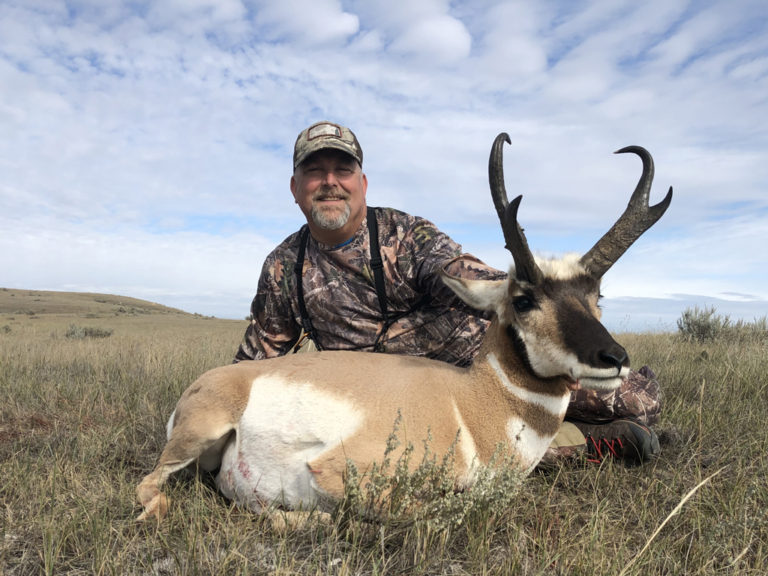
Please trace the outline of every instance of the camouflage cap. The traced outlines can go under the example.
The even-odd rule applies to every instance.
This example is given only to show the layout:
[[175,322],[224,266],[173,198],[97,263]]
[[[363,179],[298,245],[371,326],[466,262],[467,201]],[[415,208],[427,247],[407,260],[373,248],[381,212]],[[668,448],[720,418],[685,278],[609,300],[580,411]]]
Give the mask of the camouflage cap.
[[350,129],[330,122],[323,121],[314,124],[301,132],[295,142],[293,161],[294,169],[313,153],[325,149],[338,149],[350,155],[362,166],[363,153],[357,138]]

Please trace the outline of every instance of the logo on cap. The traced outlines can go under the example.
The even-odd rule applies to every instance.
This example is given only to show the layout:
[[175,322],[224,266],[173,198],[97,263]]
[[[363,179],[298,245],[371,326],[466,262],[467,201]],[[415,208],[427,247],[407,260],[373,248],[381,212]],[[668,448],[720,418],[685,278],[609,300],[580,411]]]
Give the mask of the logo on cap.
[[313,140],[318,137],[329,136],[338,138],[342,138],[342,132],[340,127],[333,124],[323,123],[321,124],[314,125],[307,130],[307,140]]

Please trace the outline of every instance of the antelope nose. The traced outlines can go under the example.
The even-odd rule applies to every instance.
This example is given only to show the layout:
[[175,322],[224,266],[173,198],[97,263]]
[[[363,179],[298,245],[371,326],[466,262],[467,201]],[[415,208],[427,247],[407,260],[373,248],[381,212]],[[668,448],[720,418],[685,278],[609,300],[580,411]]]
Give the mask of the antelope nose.
[[609,365],[615,366],[617,370],[617,374],[620,374],[624,363],[628,361],[628,356],[626,352],[623,348],[611,352],[603,351],[599,354],[601,361]]

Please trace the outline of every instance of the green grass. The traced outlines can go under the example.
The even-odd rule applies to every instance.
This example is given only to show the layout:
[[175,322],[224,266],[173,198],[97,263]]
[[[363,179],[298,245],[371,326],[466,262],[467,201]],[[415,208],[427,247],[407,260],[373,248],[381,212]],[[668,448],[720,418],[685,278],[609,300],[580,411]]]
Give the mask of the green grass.
[[[288,534],[275,533],[265,519],[236,507],[217,494],[210,479],[183,472],[168,483],[171,510],[163,524],[136,524],[135,485],[152,469],[163,446],[166,420],[182,390],[206,369],[230,362],[246,322],[208,319],[175,312],[130,314],[71,308],[53,313],[20,307],[35,314],[6,309],[0,316],[0,533],[0,574],[524,574],[561,575],[630,574],[763,574],[768,563],[768,378],[768,352],[764,339],[697,342],[674,334],[627,334],[617,337],[628,348],[635,368],[647,363],[657,374],[664,393],[664,410],[658,428],[663,444],[659,459],[636,469],[609,462],[601,466],[573,465],[546,472],[534,472],[521,486],[495,485],[499,497],[468,497],[472,509],[457,516],[454,502],[432,506],[432,515],[399,513],[376,523],[351,521],[350,514],[338,514],[330,525],[314,524]],[[112,332],[107,338],[66,338],[71,325]],[[146,309],[138,300],[129,306]]]

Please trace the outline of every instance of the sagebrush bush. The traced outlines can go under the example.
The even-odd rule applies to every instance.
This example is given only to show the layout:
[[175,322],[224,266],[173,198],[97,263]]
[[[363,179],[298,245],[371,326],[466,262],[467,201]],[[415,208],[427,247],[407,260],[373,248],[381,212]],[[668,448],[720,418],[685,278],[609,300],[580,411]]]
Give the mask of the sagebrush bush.
[[[348,542],[354,542],[360,556],[382,554],[400,573],[406,565],[408,573],[444,573],[440,567],[445,560],[470,548],[473,552],[463,561],[472,561],[482,565],[490,552],[489,537],[509,524],[516,508],[524,478],[507,449],[500,444],[488,465],[474,467],[472,484],[468,487],[457,486],[455,463],[455,450],[460,435],[446,454],[436,454],[431,448],[431,437],[422,441],[421,451],[410,442],[403,444],[399,438],[401,420],[399,415],[381,460],[366,471],[359,471],[352,461],[347,461],[343,499],[338,504],[334,515],[340,535]],[[381,568],[382,573],[389,573],[385,563]]]
[[105,338],[109,337],[113,334],[113,330],[109,329],[96,328],[92,327],[82,327],[71,323],[65,334],[65,337],[71,339],[100,338]]
[[746,322],[742,320],[732,321],[728,315],[717,314],[715,306],[700,308],[696,306],[685,310],[677,321],[678,333],[686,340],[698,342],[704,342],[720,340],[735,342],[742,342],[760,340],[768,338],[768,317],[763,317],[750,322]]

